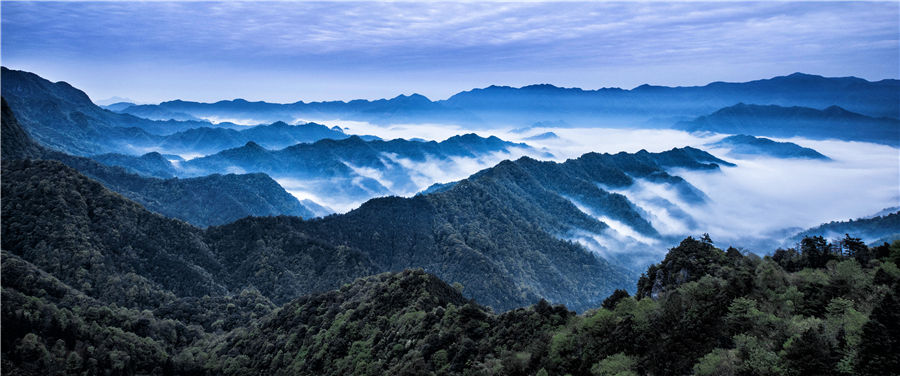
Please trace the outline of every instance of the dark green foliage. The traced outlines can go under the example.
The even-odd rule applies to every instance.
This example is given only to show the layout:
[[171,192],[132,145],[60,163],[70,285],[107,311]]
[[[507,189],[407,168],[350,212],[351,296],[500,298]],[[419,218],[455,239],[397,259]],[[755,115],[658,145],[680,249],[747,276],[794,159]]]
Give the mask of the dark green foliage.
[[623,299],[630,297],[629,293],[625,290],[620,289],[616,289],[611,295],[604,300],[602,304],[602,308],[611,310],[615,308],[616,304]]
[[68,286],[24,260],[4,251],[2,256],[2,343],[5,373],[14,374],[7,365],[37,374],[103,374],[110,371],[117,374],[145,374],[175,371],[182,368],[172,356],[181,348],[195,342],[206,334],[180,321],[161,318],[150,312],[126,308],[91,298]]
[[900,299],[897,292],[900,285],[894,284],[878,305],[874,309],[869,320],[863,327],[862,340],[860,344],[859,369],[861,375],[900,375]]
[[794,373],[801,375],[835,375],[839,374],[836,368],[837,363],[841,357],[835,350],[832,343],[827,336],[822,326],[808,329],[798,337],[793,338],[791,342],[786,345],[785,362],[785,366]]
[[709,242],[699,241],[689,236],[677,247],[670,249],[665,258],[660,264],[650,266],[647,271],[638,282],[638,288],[637,297],[657,297],[668,288],[674,288],[685,283],[698,280],[705,275],[719,276],[735,261],[729,259],[724,252],[716,248]]

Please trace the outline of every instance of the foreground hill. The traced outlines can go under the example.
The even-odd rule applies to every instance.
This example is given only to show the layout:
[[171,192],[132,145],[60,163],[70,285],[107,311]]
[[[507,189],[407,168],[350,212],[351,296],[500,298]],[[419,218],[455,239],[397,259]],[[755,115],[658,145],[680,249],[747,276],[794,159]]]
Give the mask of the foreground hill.
[[[231,375],[254,374],[511,374],[591,374],[595,375],[678,374],[714,375],[729,374],[895,374],[900,361],[894,352],[898,347],[895,341],[880,342],[900,333],[895,323],[899,301],[895,291],[900,274],[886,247],[879,248],[884,264],[860,264],[854,259],[827,253],[836,269],[809,264],[801,271],[787,272],[778,259],[742,255],[732,248],[722,252],[710,243],[687,238],[669,252],[665,259],[646,273],[657,278],[643,282],[658,288],[656,296],[614,294],[597,309],[577,317],[563,307],[552,307],[544,303],[498,315],[461,300],[450,287],[421,272],[384,275],[359,280],[336,291],[295,300],[244,331],[236,331],[227,340],[208,347],[219,364],[213,371]],[[804,254],[813,254],[816,249],[804,247]],[[783,296],[790,291],[808,292]],[[892,248],[896,258],[900,248]]]
[[791,107],[739,104],[729,107],[723,108],[711,114],[699,117],[691,121],[678,123],[677,127],[690,131],[704,131],[733,134],[749,134],[761,136],[784,137],[802,137],[814,139],[833,139],[871,142],[895,146],[900,145],[900,121],[896,118],[875,118],[848,111],[834,105],[821,110],[803,107]]
[[276,265],[285,271],[266,273],[267,266],[259,257],[273,258],[278,254],[261,243],[255,244],[260,250],[243,249],[222,242],[235,239],[224,236],[210,238],[208,233],[183,222],[152,213],[59,162],[22,160],[3,162],[3,249],[21,257],[88,295],[127,307],[154,309],[186,297],[223,296],[253,286],[259,287],[264,295],[280,302],[290,297],[334,287],[341,283],[373,272],[367,260],[355,251],[330,245],[299,234],[280,234],[281,243],[271,241],[268,247],[278,247],[283,253]]
[[[274,310],[245,292],[219,305],[196,303],[182,313],[141,311],[119,307],[87,296],[17,256],[4,253],[2,259],[3,366],[6,372],[37,375],[64,368],[70,373],[257,375],[368,375],[372,374],[529,375],[559,374],[588,375],[685,374],[706,375],[739,374],[895,375],[900,362],[897,343],[900,302],[896,292],[900,284],[900,244],[864,250],[877,258],[864,262],[829,251],[833,246],[812,237],[796,252],[798,264],[791,264],[784,252],[762,259],[730,249],[722,251],[708,242],[688,238],[672,249],[662,262],[650,268],[639,286],[636,297],[620,290],[583,316],[544,302],[500,314],[462,297],[458,289],[420,270],[381,274],[360,279],[327,292],[300,297]],[[238,326],[223,332],[196,323],[209,316],[240,320]],[[252,306],[256,311],[238,317]]]
[[[141,204],[148,209],[167,216],[180,219],[199,226],[205,226],[227,223],[251,215],[261,216],[286,214],[307,217],[316,216],[312,212],[265,174],[227,175],[213,175],[187,179],[154,179],[130,173],[119,167],[106,166],[87,158],[74,156],[42,147],[33,141],[20,126],[15,116],[7,105],[4,97],[2,112],[2,157],[4,161],[19,159],[44,159],[60,161],[99,181],[109,188]],[[159,168],[160,163],[168,163],[160,154],[139,159],[141,168]],[[158,169],[154,175],[166,175]],[[113,156],[105,156],[102,160]]]

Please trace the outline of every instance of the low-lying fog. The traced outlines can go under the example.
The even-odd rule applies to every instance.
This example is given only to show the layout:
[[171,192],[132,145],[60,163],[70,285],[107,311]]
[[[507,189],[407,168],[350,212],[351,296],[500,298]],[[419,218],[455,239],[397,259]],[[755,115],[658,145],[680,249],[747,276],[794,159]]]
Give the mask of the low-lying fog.
[[[797,231],[830,221],[854,219],[872,214],[882,209],[900,205],[900,150],[889,146],[866,143],[829,140],[787,139],[771,138],[777,141],[790,141],[816,150],[832,159],[828,161],[730,155],[728,149],[705,146],[721,139],[726,135],[698,135],[676,130],[588,128],[543,128],[488,130],[429,124],[394,125],[386,127],[351,121],[324,121],[329,125],[340,124],[349,134],[372,134],[386,139],[401,138],[417,138],[439,141],[458,134],[475,133],[485,137],[494,135],[508,141],[522,142],[551,153],[561,162],[588,152],[634,152],[644,149],[655,152],[686,146],[701,148],[720,158],[735,163],[737,167],[723,167],[720,172],[672,171],[704,192],[710,199],[709,205],[695,206],[687,205],[653,185],[641,183],[623,193],[648,213],[652,224],[664,235],[677,235],[709,233],[720,247],[732,245],[763,253],[771,252],[776,242]],[[469,163],[452,168],[445,166],[419,166],[423,181],[446,182],[457,180],[490,165],[486,163]],[[654,204],[661,195],[693,218],[688,220]]]

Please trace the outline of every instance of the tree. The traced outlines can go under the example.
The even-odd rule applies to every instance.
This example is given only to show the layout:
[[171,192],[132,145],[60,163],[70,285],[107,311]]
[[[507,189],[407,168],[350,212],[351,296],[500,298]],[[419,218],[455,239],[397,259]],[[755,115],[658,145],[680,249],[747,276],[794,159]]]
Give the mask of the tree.
[[827,241],[822,236],[814,236],[810,237],[804,237],[801,241],[801,251],[806,261],[805,266],[816,268],[823,267],[830,258],[830,253]]
[[848,257],[853,257],[862,265],[867,265],[871,259],[872,255],[869,249],[864,242],[862,242],[860,238],[852,238],[849,234],[845,234],[845,238],[841,240],[840,244],[842,249]]
[[858,372],[862,375],[900,375],[900,334],[900,300],[895,292],[899,286],[895,284],[892,291],[887,293],[879,305],[874,308],[867,323],[863,326],[863,330],[859,352]]
[[612,294],[603,301],[602,306],[603,308],[613,310],[620,300],[630,297],[630,294],[626,290],[620,289],[616,289]]

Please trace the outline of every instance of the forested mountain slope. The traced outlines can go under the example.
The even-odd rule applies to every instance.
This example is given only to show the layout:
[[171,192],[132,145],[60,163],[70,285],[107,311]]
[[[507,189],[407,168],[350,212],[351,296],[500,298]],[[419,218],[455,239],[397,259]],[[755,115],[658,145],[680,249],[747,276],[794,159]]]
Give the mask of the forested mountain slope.
[[[404,223],[392,216],[426,205],[430,196],[372,201],[382,215],[367,223],[364,210],[311,222],[290,218],[253,218],[203,231],[148,212],[55,161],[3,162],[2,268],[3,370],[40,375],[52,369],[70,373],[285,374],[545,374],[818,374],[892,375],[900,364],[897,343],[900,302],[895,294],[900,280],[900,243],[870,248],[853,237],[831,245],[821,238],[806,238],[798,249],[779,250],[767,258],[716,249],[709,238],[684,240],[638,281],[636,299],[619,290],[582,315],[543,303],[498,314],[463,297],[469,286],[452,286],[421,271],[383,274],[342,285],[356,277],[344,273],[371,275],[386,261],[354,249],[350,241],[336,247],[315,239],[317,227],[327,228],[330,220],[359,226],[344,229],[349,234],[393,218],[397,227],[422,222],[420,217]],[[293,281],[331,281],[333,291],[302,296],[275,310],[268,296],[283,302]],[[466,232],[455,233],[450,223],[443,226],[463,256]],[[383,244],[428,242],[427,237],[409,238],[385,235]],[[389,225],[367,233],[377,241],[379,232],[393,229]],[[322,283],[294,296],[330,288]],[[336,234],[331,240],[354,239],[346,234]],[[463,182],[443,194],[451,193],[470,183]],[[496,235],[479,240],[479,244],[498,239]]]
[[130,173],[119,167],[106,166],[84,157],[74,156],[42,147],[33,141],[21,127],[11,109],[7,106],[4,98],[2,112],[2,157],[4,161],[24,158],[58,160],[101,182],[107,187],[143,205],[148,209],[173,218],[178,218],[199,226],[206,226],[226,223],[251,215],[295,215],[309,218],[315,215],[265,174],[227,175],[213,175],[188,179],[154,179]]

